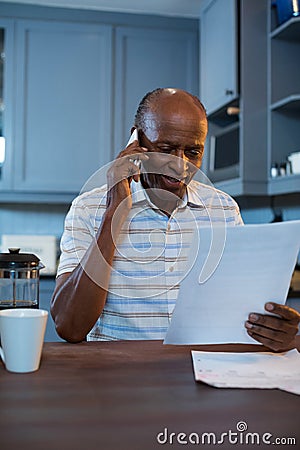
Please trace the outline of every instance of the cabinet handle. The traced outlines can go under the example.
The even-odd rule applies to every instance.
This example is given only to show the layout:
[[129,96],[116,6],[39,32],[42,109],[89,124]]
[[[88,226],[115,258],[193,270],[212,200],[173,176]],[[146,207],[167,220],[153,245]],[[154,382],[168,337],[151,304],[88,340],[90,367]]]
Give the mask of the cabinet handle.
[[225,89],[225,95],[233,95],[234,91],[233,93],[233,90],[229,89]]
[[240,113],[240,109],[237,107],[228,107],[227,110],[227,114],[230,115],[238,115]]

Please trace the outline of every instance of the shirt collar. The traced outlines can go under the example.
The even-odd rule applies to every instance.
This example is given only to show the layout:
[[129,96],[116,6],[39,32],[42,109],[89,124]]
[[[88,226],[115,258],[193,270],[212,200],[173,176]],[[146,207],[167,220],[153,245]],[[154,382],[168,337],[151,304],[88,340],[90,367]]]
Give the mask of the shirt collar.
[[[183,199],[179,200],[178,204],[178,208],[185,208],[188,204],[199,205],[201,206],[203,203],[199,194],[199,183],[192,180],[188,185],[186,193]],[[156,205],[152,203],[147,193],[143,187],[140,181],[136,183],[133,179],[131,183],[132,200],[133,204],[137,204],[141,202],[146,202],[154,209],[160,209]]]

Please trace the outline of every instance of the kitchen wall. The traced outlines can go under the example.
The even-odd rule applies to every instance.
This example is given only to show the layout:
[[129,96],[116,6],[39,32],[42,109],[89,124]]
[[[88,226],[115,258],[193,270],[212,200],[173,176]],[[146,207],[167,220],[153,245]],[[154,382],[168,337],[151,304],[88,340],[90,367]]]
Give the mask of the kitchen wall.
[[40,204],[36,205],[28,204],[2,204],[0,207],[1,208],[0,219],[0,236],[3,234],[34,234],[38,235],[51,234],[60,237],[63,229],[64,217],[70,205],[46,205]]

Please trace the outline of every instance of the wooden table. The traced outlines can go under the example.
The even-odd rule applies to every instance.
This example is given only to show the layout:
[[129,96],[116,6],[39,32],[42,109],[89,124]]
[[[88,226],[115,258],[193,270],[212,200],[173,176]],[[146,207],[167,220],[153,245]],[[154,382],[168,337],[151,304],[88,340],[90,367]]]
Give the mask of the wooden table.
[[[261,440],[263,433],[272,433],[271,441],[277,437],[295,437],[298,443],[291,448],[300,448],[300,397],[280,390],[217,389],[194,381],[190,351],[192,347],[164,346],[161,341],[122,341],[73,344],[63,343],[45,343],[40,370],[29,374],[15,374],[7,372],[0,363],[0,450],[72,450],[118,450],[137,450],[165,448],[217,448],[267,448],[267,445],[236,445],[227,443],[216,445],[187,445],[176,443],[169,433],[185,433],[188,438],[205,433],[213,432],[219,440],[222,432],[237,432],[236,426],[239,421],[246,421],[249,433],[259,433]],[[168,444],[162,445],[157,440],[157,435],[168,429]],[[226,346],[229,351],[253,350],[253,346]],[[179,440],[186,440],[182,434]],[[164,440],[164,434],[159,439]]]

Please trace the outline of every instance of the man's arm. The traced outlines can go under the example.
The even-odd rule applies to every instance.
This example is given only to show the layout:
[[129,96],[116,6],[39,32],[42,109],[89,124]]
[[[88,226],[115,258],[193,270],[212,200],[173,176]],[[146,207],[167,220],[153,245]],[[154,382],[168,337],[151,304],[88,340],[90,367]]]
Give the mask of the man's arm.
[[83,340],[92,328],[100,315],[105,305],[117,239],[130,210],[132,205],[130,186],[132,178],[137,182],[139,174],[137,166],[133,162],[132,156],[138,153],[140,159],[146,159],[147,155],[142,154],[148,150],[138,146],[138,140],[134,142],[121,152],[107,173],[108,186],[107,203],[101,226],[83,258],[73,272],[60,275],[57,279],[56,286],[51,303],[51,313],[54,320],[57,332],[63,339],[72,342],[79,342]]
[[[57,279],[56,286],[51,304],[51,313],[54,320],[57,332],[63,339],[72,342],[79,342],[83,340],[96,322],[104,307],[107,295],[107,291],[115,249],[115,244],[112,236],[111,227],[111,218],[109,214],[105,214],[101,228],[98,232],[95,240],[90,246],[83,259],[76,267],[73,272],[60,275]],[[117,235],[118,230],[114,229]]]

